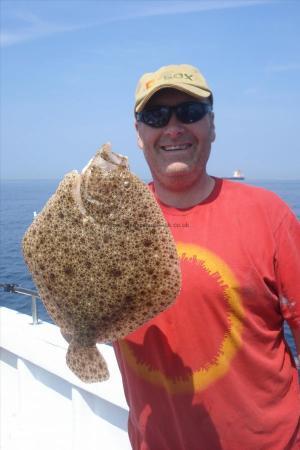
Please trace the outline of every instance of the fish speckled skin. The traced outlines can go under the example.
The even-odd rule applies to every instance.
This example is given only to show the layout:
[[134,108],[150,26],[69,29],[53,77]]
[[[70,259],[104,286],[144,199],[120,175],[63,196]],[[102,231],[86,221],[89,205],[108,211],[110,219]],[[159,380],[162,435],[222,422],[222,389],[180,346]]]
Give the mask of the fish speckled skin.
[[53,195],[28,229],[23,239],[23,254],[47,310],[50,315],[70,342],[66,357],[68,366],[82,381],[91,382],[106,380],[109,376],[106,364],[96,346],[96,342],[107,342],[122,338],[171,305],[179,293],[181,279],[176,247],[164,218],[152,194],[144,183],[129,171],[126,158],[111,152],[109,145],[104,145],[81,174],[74,171],[66,175]]

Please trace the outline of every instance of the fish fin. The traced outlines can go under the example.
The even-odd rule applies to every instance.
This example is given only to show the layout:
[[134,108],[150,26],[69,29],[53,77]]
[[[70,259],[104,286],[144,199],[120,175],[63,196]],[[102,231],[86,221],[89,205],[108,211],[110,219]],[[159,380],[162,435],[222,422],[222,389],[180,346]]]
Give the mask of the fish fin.
[[72,333],[69,332],[63,329],[60,329],[62,335],[65,340],[69,343],[71,342],[72,338]]
[[66,359],[67,364],[70,369],[81,381],[89,383],[105,381],[109,378],[109,373],[106,362],[101,354],[97,348],[96,345],[87,347],[81,345],[73,339],[68,348]]

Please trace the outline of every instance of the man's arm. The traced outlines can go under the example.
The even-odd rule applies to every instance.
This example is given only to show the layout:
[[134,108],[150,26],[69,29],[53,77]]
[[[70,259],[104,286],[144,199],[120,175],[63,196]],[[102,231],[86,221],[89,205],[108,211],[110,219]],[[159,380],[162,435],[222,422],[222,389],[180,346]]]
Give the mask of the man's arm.
[[291,329],[295,343],[296,348],[297,356],[295,359],[296,365],[298,370],[300,370],[300,328],[296,328],[298,329]]
[[289,326],[295,343],[297,358],[295,361],[300,371],[300,251],[300,222],[292,211],[288,209],[284,218],[276,231],[277,252],[276,259],[276,271],[278,283],[281,311],[283,317]]

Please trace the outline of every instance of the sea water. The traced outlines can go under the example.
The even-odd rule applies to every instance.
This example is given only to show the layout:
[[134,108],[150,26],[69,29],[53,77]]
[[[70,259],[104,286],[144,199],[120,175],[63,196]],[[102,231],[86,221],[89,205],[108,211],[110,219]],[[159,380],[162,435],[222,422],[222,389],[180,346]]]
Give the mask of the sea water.
[[[32,221],[34,212],[39,212],[49,198],[56,191],[59,180],[7,180],[0,183],[0,246],[1,250],[0,273],[0,283],[5,284],[15,284],[28,289],[36,290],[22,256],[21,247],[22,238],[26,230]],[[276,193],[287,203],[300,219],[300,180],[278,181],[247,180],[248,184],[263,187]],[[6,292],[0,288],[0,306],[5,306],[19,311],[26,314],[31,314],[31,298]],[[52,322],[41,302],[38,302],[38,311],[39,317],[43,320]],[[293,353],[295,353],[295,348],[291,336],[290,330],[286,328],[286,336]]]

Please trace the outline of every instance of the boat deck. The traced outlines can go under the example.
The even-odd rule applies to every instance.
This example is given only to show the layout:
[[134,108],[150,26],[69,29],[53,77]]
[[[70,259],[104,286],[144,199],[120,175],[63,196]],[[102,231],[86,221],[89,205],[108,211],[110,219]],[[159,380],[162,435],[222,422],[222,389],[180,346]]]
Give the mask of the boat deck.
[[32,325],[32,317],[4,307],[0,307],[0,390],[1,406],[0,410],[1,450],[41,450],[92,450],[102,448],[106,450],[131,450],[127,432],[128,409],[124,395],[121,378],[112,347],[105,345],[99,345],[99,349],[105,358],[111,375],[109,380],[101,383],[89,384],[82,383],[66,366],[65,357],[68,344],[61,335],[57,326],[44,322]]

